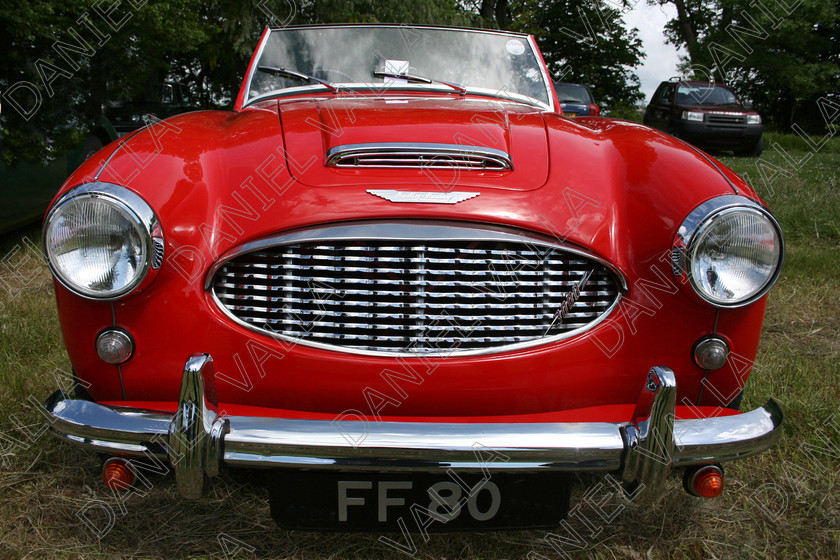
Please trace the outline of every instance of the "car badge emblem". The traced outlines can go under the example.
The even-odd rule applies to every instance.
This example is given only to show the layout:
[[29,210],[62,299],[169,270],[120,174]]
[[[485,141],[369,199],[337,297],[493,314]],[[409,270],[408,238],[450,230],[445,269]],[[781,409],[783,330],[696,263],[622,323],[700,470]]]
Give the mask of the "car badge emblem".
[[375,196],[397,203],[425,203],[448,204],[454,204],[479,196],[479,192],[460,192],[454,191],[450,192],[436,191],[399,191],[391,189],[377,190],[372,189],[366,191]]
[[547,336],[558,320],[562,323],[570,312],[572,307],[574,306],[595,269],[590,269],[584,272],[582,277],[577,283],[569,292],[555,313],[551,321],[543,336]]

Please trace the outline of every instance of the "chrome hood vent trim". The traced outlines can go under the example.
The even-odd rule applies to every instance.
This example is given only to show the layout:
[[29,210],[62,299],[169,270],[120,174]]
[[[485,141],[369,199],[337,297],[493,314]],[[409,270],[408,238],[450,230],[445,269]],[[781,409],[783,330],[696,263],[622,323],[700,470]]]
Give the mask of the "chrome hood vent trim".
[[249,243],[224,255],[209,271],[205,284],[219,308],[235,322],[253,331],[297,344],[340,352],[385,356],[454,356],[499,353],[555,342],[587,331],[605,319],[617,305],[627,285],[618,270],[595,255],[545,236],[489,226],[440,222],[391,221],[354,223],[302,230]]
[[400,168],[461,169],[483,171],[510,171],[513,167],[510,155],[503,151],[485,147],[453,144],[421,143],[371,143],[369,144],[352,144],[333,147],[327,153],[326,165],[330,167],[343,168]]

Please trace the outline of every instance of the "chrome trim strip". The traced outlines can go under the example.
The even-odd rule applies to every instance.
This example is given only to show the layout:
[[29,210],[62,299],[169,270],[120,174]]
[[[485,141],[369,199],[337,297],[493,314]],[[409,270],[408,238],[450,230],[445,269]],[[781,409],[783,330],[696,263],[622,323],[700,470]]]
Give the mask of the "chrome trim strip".
[[114,157],[128,142],[130,140],[147,127],[145,126],[136,130],[121,138],[118,146],[108,157],[104,162],[93,178],[93,182],[97,182],[101,174],[106,168],[107,166]]
[[392,189],[369,189],[365,192],[394,203],[423,203],[446,204],[456,204],[476,197],[481,194],[477,192],[465,192],[451,191],[447,192],[439,191],[399,191]]
[[498,30],[483,28],[439,25],[419,24],[372,23],[345,23],[337,24],[325,23],[323,24],[298,24],[279,27],[268,27],[272,30],[295,29],[353,28],[410,28],[444,30],[466,31],[474,33],[499,35],[523,38],[529,37],[529,33],[503,30]]
[[[767,449],[779,439],[784,414],[772,398],[765,406],[741,415],[675,421],[675,384],[673,372],[663,367],[653,367],[631,422],[508,423],[396,422],[372,422],[289,419],[268,417],[216,416],[212,387],[212,361],[208,354],[194,354],[185,365],[180,398],[175,415],[104,405],[73,398],[57,390],[43,406],[52,433],[66,441],[93,450],[143,457],[168,457],[175,468],[179,491],[188,498],[200,495],[205,476],[217,476],[220,463],[239,467],[343,469],[432,472],[452,467],[515,471],[619,471],[623,480],[637,486],[644,484],[653,492],[673,465],[682,466],[724,462],[744,458]],[[506,457],[503,461],[482,462],[476,449]]]
[[242,108],[243,109],[253,102],[259,101],[260,97],[266,97],[264,96],[258,96],[252,100],[247,99],[249,94],[250,94],[252,81],[264,49],[271,35],[271,32],[265,34],[257,48],[256,56],[253,57],[253,66],[249,69],[249,73],[245,90],[243,97]]
[[[320,85],[310,85],[290,87],[260,95],[252,99],[248,105],[263,101],[275,99],[279,102],[288,101],[300,101],[285,99],[296,95],[303,94],[329,92],[330,96],[323,101],[342,100],[344,92],[353,92],[345,98],[358,102],[362,97],[352,94],[370,91],[371,95],[363,97],[367,100],[419,99],[418,95],[397,97],[395,94],[427,91],[451,93],[455,90],[436,84],[394,84],[384,87],[378,83],[364,83],[344,84],[335,84],[339,88],[337,92],[330,92]],[[516,92],[475,87],[467,87],[467,93],[472,101],[482,101],[499,104],[500,100],[526,105],[544,112],[553,112],[552,106],[534,98]],[[455,103],[463,97],[436,97],[435,100],[450,99]],[[396,96],[383,96],[382,92],[393,92]],[[243,110],[247,105],[243,104]]]
[[527,35],[527,41],[532,50],[532,53],[540,68],[546,90],[546,94],[549,101],[548,107],[550,112],[557,112],[557,107],[555,107],[555,96],[552,87],[553,81],[549,75],[547,70],[547,66],[536,42],[536,38],[532,35]]
[[[466,157],[482,158],[486,161],[494,163],[502,167],[486,169],[490,171],[513,170],[512,160],[509,154],[501,150],[486,147],[436,143],[398,142],[382,142],[384,143],[352,144],[333,147],[327,153],[326,165],[332,167],[400,167],[411,168],[411,165],[398,166],[394,165],[355,165],[338,163],[340,159],[355,157],[369,157],[380,154],[389,154],[412,156],[429,156],[433,158],[441,157],[456,159]],[[485,170],[467,165],[458,165],[457,160],[455,165],[440,165],[440,167],[454,167],[459,169],[478,170]],[[422,168],[431,167],[438,167],[433,160],[427,162],[420,159],[416,167]],[[442,163],[447,164],[446,159]]]
[[[552,344],[576,336],[592,329],[608,318],[618,305],[627,289],[626,279],[617,268],[604,259],[584,250],[570,246],[548,236],[493,226],[400,220],[387,222],[359,222],[329,226],[310,228],[255,241],[233,249],[218,259],[210,268],[205,279],[205,289],[221,312],[237,324],[253,332],[309,347],[336,352],[370,356],[397,357],[468,356],[496,354]],[[403,242],[436,240],[441,241],[463,240],[474,241],[503,241],[541,246],[584,257],[600,264],[612,271],[619,283],[619,292],[613,302],[598,318],[580,327],[547,337],[537,337],[530,340],[486,348],[459,351],[456,346],[439,351],[415,352],[374,350],[340,346],[316,341],[309,338],[298,338],[258,327],[234,315],[221,300],[213,288],[213,280],[217,271],[229,261],[241,255],[265,248],[304,242],[328,241],[332,242],[341,240],[393,240]]]
[[724,115],[729,116],[746,117],[748,113],[735,112],[729,111],[705,111],[705,114],[710,115]]
[[740,195],[738,189],[730,179],[720,168],[711,157],[702,150],[686,141],[672,136],[672,137],[680,142],[685,146],[692,150],[700,156],[719,173],[728,184],[733,191],[735,195]]

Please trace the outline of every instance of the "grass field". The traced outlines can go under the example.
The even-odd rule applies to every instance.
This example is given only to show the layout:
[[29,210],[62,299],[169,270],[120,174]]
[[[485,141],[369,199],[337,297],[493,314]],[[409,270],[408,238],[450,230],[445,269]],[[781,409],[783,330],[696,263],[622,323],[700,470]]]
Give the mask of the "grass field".
[[[677,477],[672,477],[663,500],[643,508],[627,503],[616,518],[589,526],[571,521],[583,540],[564,549],[569,557],[602,559],[741,558],[840,558],[840,306],[840,139],[833,139],[814,154],[805,142],[790,136],[768,135],[768,148],[760,160],[779,173],[774,180],[760,174],[756,159],[721,158],[737,172],[748,176],[777,215],[786,233],[787,258],[780,282],[771,293],[758,364],[747,387],[743,409],[752,409],[774,395],[787,412],[783,438],[774,450],[727,467],[728,489],[721,498],[703,501],[685,495]],[[372,558],[398,558],[407,556],[380,543],[375,535],[290,532],[278,529],[270,519],[265,492],[245,477],[216,479],[207,498],[192,503],[179,499],[172,477],[153,478],[154,488],[143,495],[133,494],[120,505],[100,484],[100,459],[43,435],[38,413],[26,403],[29,396],[41,401],[57,386],[53,372],[70,370],[62,344],[49,275],[28,242],[39,243],[40,231],[35,227],[0,238],[0,324],[0,435],[0,548],[0,558]],[[546,531],[432,535],[428,543],[415,536],[416,558],[524,558],[533,552],[551,559],[566,557],[546,545]],[[92,528],[102,529],[112,521],[112,527],[99,539]],[[85,511],[89,527],[78,514]]]

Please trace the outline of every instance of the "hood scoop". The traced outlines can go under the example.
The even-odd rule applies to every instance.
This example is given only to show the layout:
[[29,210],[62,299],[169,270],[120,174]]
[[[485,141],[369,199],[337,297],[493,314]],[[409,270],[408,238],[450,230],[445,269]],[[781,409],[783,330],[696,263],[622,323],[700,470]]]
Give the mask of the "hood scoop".
[[503,151],[485,147],[450,144],[420,143],[393,143],[373,143],[336,146],[328,151],[326,165],[330,167],[373,168],[398,168],[467,169],[486,171],[505,171],[513,169],[510,155]]
[[549,169],[548,145],[543,114],[532,107],[496,100],[442,97],[405,98],[355,95],[313,99],[294,99],[278,101],[277,105],[283,133],[283,145],[290,174],[302,184],[315,187],[407,188],[451,190],[456,186],[474,188],[486,187],[521,191],[539,188],[545,184]]

